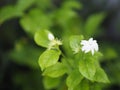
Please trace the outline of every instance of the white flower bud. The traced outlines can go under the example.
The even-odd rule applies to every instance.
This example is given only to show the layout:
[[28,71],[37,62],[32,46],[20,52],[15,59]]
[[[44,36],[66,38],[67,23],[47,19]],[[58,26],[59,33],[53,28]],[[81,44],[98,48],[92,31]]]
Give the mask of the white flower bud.
[[51,41],[55,39],[54,38],[53,34],[49,33],[48,35],[48,39]]

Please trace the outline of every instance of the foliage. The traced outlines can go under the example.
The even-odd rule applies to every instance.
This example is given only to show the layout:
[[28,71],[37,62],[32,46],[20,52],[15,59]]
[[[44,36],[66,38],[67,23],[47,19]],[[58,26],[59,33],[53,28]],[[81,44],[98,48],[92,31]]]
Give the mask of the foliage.
[[[9,59],[16,64],[25,66],[31,69],[36,72],[28,73],[28,76],[20,73],[19,70],[13,77],[13,82],[24,87],[20,90],[34,90],[31,84],[32,82],[36,83],[36,90],[43,89],[42,84],[40,85],[37,83],[41,83],[41,74],[42,76],[44,89],[51,90],[55,89],[58,90],[102,90],[107,87],[116,83],[120,83],[120,79],[119,72],[120,71],[119,64],[119,59],[118,55],[119,49],[115,48],[119,46],[113,46],[102,39],[100,39],[100,42],[98,41],[101,52],[95,52],[93,56],[90,52],[85,54],[81,49],[82,47],[80,43],[83,40],[93,37],[99,40],[101,34],[105,32],[102,32],[103,27],[101,27],[102,23],[107,16],[107,12],[102,12],[94,13],[85,18],[77,12],[83,11],[84,7],[80,1],[76,0],[72,1],[68,0],[64,0],[59,7],[53,3],[53,0],[17,0],[16,5],[10,5],[0,8],[0,26],[4,25],[4,23],[17,18],[17,23],[18,21],[21,28],[21,31],[25,32],[25,36],[20,37],[15,39],[16,41],[14,48],[10,50],[7,54]],[[50,40],[48,36],[50,34],[52,34],[54,38],[53,40]],[[113,59],[115,64],[113,67],[112,64]],[[117,67],[119,71],[115,71]],[[111,80],[109,82],[108,76]],[[104,84],[108,82],[110,84]],[[41,72],[39,69],[40,66]],[[102,56],[101,51],[103,54]]]
[[[62,76],[66,73],[68,76],[66,83],[68,87],[68,90],[75,90],[76,86],[79,84],[81,84],[83,79],[86,79],[91,81],[92,82],[98,82],[109,83],[109,81],[103,69],[100,67],[98,59],[100,58],[101,54],[102,53],[96,52],[95,55],[93,55],[91,53],[85,54],[85,53],[81,51],[81,47],[80,42],[83,38],[83,36],[81,36],[77,35],[79,36],[74,36],[70,37],[70,46],[74,51],[75,49],[75,54],[73,53],[72,57],[70,59],[74,62],[73,66],[67,64],[71,64],[69,60],[69,57],[66,57],[61,50],[60,51],[59,45],[55,44],[49,49],[47,46],[47,50],[41,54],[39,60],[39,64],[43,73],[42,75],[44,76],[48,76],[54,78]],[[48,36],[50,32],[46,30],[41,31],[43,32],[36,32],[35,37],[35,41],[41,46],[45,46],[50,45],[50,43],[54,42],[53,40],[49,40],[49,36]],[[46,39],[50,41],[45,45],[44,41],[46,41]],[[76,53],[77,57],[78,58],[74,58]],[[63,60],[68,63],[65,63],[61,60]],[[48,32],[48,34],[47,36],[45,32]],[[61,53],[61,58],[59,58],[59,57]],[[40,37],[43,36],[45,37]],[[36,36],[37,34],[37,38]],[[64,46],[64,43],[63,44]],[[70,67],[67,67],[68,66]]]

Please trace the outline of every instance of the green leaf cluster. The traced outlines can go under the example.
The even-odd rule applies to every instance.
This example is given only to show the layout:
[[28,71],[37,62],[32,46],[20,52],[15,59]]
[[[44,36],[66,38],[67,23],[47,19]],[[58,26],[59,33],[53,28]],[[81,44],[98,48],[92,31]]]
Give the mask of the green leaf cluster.
[[[82,34],[87,38],[95,35],[98,31],[97,29],[99,28],[103,20],[106,16],[106,14],[102,12],[103,13],[99,13],[88,16],[85,21],[79,15],[75,10],[79,10],[83,9],[81,3],[76,0],[74,1],[66,0],[61,4],[60,8],[58,8],[53,5],[52,6],[51,0],[18,0],[16,4],[17,5],[11,5],[0,9],[0,24],[12,18],[19,17],[20,19],[20,24],[21,26],[30,37],[34,35],[34,40],[36,44],[42,47],[46,48],[46,49],[42,54],[42,50],[38,48],[33,48],[33,46],[29,45],[29,42],[27,45],[22,43],[17,43],[15,49],[10,53],[10,57],[11,57],[19,63],[34,67],[36,68],[39,63],[39,65],[43,73],[42,74],[44,77],[43,82],[46,89],[50,89],[59,87],[59,85],[63,88],[68,88],[68,90],[95,90],[94,88],[92,89],[91,88],[94,83],[108,83],[109,81],[107,76],[105,72],[101,67],[99,64],[99,60],[101,56],[101,52],[96,52],[94,56],[93,56],[89,53],[86,54],[81,51],[81,47],[80,43],[84,38],[83,36],[78,34]],[[51,31],[53,31],[56,36],[61,37],[63,44],[60,48],[58,42],[61,43],[61,41],[56,38],[52,41],[49,40],[48,35],[51,32],[45,29],[51,29]],[[111,56],[112,58],[116,57],[116,54],[112,50],[108,50],[108,52],[111,52],[115,54],[110,55],[112,54],[107,53],[106,58]],[[36,57],[38,57],[39,55],[39,60],[37,61]],[[63,84],[60,83],[62,82]]]
[[24,15],[24,11],[30,7],[30,6],[34,4],[35,0],[18,0],[16,4],[17,5],[11,5],[3,7],[0,9],[0,24],[1,24],[7,20],[12,19],[10,18],[15,18],[16,16],[16,18],[19,17],[23,16]]
[[[35,35],[35,42],[39,45],[47,48],[47,50],[46,50],[40,55],[39,60],[39,65],[44,74],[41,75],[53,78],[61,78],[67,75],[66,82],[66,84],[68,88],[68,90],[92,90],[89,88],[93,87],[89,84],[92,83],[96,82],[101,83],[109,83],[109,80],[106,74],[102,68],[101,68],[99,64],[99,60],[102,55],[100,52],[95,52],[95,54],[93,55],[90,53],[86,53],[82,52],[80,42],[85,38],[81,35],[74,35],[69,38],[69,49],[73,50],[71,58],[66,56],[59,47],[59,45],[56,45],[56,47],[48,49],[49,45],[52,41],[51,42],[48,38],[48,34],[51,33],[50,31],[46,30],[40,30],[42,31],[37,31]],[[83,88],[82,85],[87,87],[85,87]],[[64,46],[64,43],[63,44]],[[81,88],[78,88],[79,87]]]
[[16,64],[27,66],[33,69],[38,69],[39,68],[38,65],[38,58],[36,57],[40,57],[39,56],[42,52],[44,50],[37,47],[34,47],[36,46],[29,44],[31,43],[26,40],[22,39],[18,41],[16,41],[14,49],[9,51],[9,56],[13,62],[18,63]]

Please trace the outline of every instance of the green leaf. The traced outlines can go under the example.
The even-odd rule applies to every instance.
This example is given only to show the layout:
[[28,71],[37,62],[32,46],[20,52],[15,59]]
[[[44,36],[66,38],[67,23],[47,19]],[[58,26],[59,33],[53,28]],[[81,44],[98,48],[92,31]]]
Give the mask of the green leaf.
[[96,83],[96,82],[92,84],[90,84],[90,90],[103,90],[104,87],[105,89],[106,84],[100,83]]
[[80,72],[76,70],[72,72],[71,73],[67,78],[66,83],[68,87],[68,90],[74,90],[75,87],[80,83],[83,78],[83,76],[79,73]]
[[50,0],[36,0],[36,6],[39,8],[43,10],[47,10],[49,7],[50,11],[52,7],[53,10],[54,6],[53,8],[53,2]]
[[24,12],[23,11],[30,7],[35,1],[36,0],[18,0],[17,4],[13,6],[12,5],[10,6],[6,6],[1,9],[0,10],[0,24],[4,23],[3,22],[12,18],[20,17],[23,16]]
[[44,52],[43,53],[39,58],[39,64],[41,68],[41,70],[42,70],[57,63],[58,60],[61,53],[59,50],[47,50]]
[[73,90],[90,90],[90,88],[89,81],[85,79],[84,78],[78,86],[75,86],[77,87]]
[[45,69],[45,72],[44,70],[43,75],[45,75],[51,77],[59,77],[66,73],[66,67],[61,63],[57,62],[57,63]]
[[9,54],[10,57],[12,61],[20,65],[24,65],[29,67],[32,68],[36,68],[34,69],[38,68],[37,69],[39,68],[38,62],[38,58],[40,54],[41,54],[43,50],[34,46],[26,41],[24,40],[20,40],[15,43],[15,48],[10,51]]
[[32,35],[32,37],[37,30],[49,29],[49,28],[51,25],[52,24],[51,19],[49,15],[44,13],[44,12],[38,9],[32,9],[28,14],[23,16],[20,21],[20,23],[23,28],[27,33]]
[[36,0],[18,0],[16,5],[16,9],[19,11],[23,11],[27,9],[34,4]]
[[34,38],[35,42],[39,45],[43,47],[44,47],[48,48],[50,41],[48,38],[48,34],[51,33],[47,30],[40,30],[36,32]]
[[19,11],[18,12],[15,6],[6,6],[0,9],[0,24],[4,23],[3,22],[12,18],[19,17],[23,15],[23,12]]
[[93,58],[97,60],[102,58],[103,56],[104,55],[100,52],[95,52]]
[[43,78],[43,82],[45,89],[50,89],[57,88],[59,85],[61,81],[61,78],[55,78],[47,77],[47,76]]
[[75,53],[78,53],[80,50],[80,42],[83,38],[83,36],[81,35],[73,35],[75,36],[71,36],[70,39],[70,46]]
[[114,59],[118,57],[118,53],[114,50],[116,49],[114,49],[111,47],[110,47],[107,45],[108,46],[103,49],[104,51],[103,50],[104,56],[104,57],[106,60],[110,60]]
[[110,82],[106,74],[102,68],[101,67],[97,67],[96,72],[94,78],[95,81],[105,83],[109,83]]
[[85,24],[85,31],[86,35],[91,36],[93,36],[94,35],[101,24],[105,17],[106,16],[105,13],[99,13],[97,14],[96,14],[89,16]]
[[56,21],[57,19],[58,23],[64,27],[65,26],[66,28],[66,26],[71,19],[77,16],[77,13],[72,9],[62,7],[62,8],[55,13]]
[[69,1],[65,1],[63,4],[63,7],[66,8],[70,8],[68,9],[72,8],[77,9],[81,9],[82,8],[82,4],[81,3],[77,1],[71,1],[73,0]]
[[84,57],[86,58],[82,60],[82,58],[79,62],[79,70],[81,74],[85,77],[90,80],[93,80],[94,74],[95,76],[96,68],[94,59],[89,57]]
[[15,71],[15,75],[14,73],[11,78],[12,78],[12,82],[16,84],[16,85],[20,85],[22,90],[34,90],[32,89],[36,90],[40,90],[38,89],[43,90],[44,90],[42,82],[42,78],[40,74],[42,73],[38,70],[40,69],[31,69],[35,71],[31,72],[27,71],[29,72],[24,72],[20,73],[22,72],[18,70]]

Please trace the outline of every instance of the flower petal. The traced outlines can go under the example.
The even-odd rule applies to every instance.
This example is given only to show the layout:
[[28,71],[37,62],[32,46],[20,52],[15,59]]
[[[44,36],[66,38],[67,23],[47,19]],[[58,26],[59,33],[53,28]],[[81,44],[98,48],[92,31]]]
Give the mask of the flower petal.
[[83,40],[82,40],[80,44],[82,45],[86,45],[88,42],[89,41]]
[[49,33],[48,35],[48,39],[51,41],[55,39],[54,38],[53,34]]

